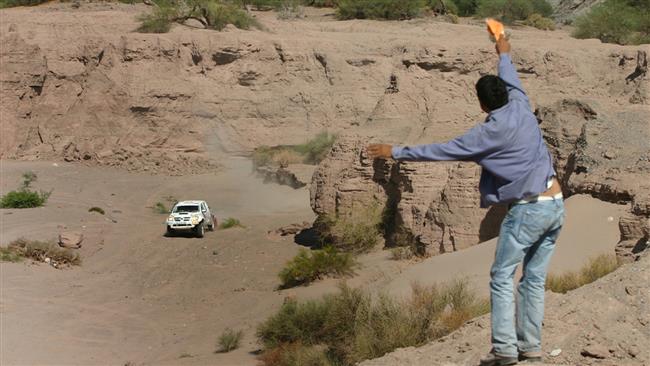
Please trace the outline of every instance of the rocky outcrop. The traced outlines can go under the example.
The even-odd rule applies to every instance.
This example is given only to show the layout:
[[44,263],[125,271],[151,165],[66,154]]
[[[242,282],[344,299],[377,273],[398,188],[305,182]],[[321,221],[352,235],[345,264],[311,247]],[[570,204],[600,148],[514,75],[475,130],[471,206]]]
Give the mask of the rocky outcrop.
[[[378,202],[385,207],[386,245],[401,244],[400,240],[410,238],[425,246],[430,254],[444,253],[465,248],[496,236],[506,208],[497,207],[487,210],[479,208],[479,194],[477,188],[481,168],[471,163],[430,163],[375,161],[368,160],[364,151],[366,140],[349,137],[338,142],[316,172],[312,182],[311,193],[312,207],[318,215],[349,215],[353,211]],[[644,112],[627,109],[613,114],[601,112],[596,105],[577,100],[565,99],[536,110],[545,139],[554,158],[555,166],[566,196],[586,193],[602,200],[630,206],[629,216],[621,218],[621,240],[617,252],[622,259],[636,258],[648,245],[648,228],[650,183],[647,179],[650,174],[650,132]]]
[[621,240],[617,247],[617,256],[626,261],[632,260],[648,247],[648,220],[650,216],[650,182],[648,178],[650,174],[650,129],[646,112],[632,109],[625,109],[615,113],[598,112],[598,107],[582,101],[565,99],[546,107],[539,108],[537,112],[545,138],[554,158],[556,170],[562,183],[565,195],[585,193],[606,201],[630,206],[629,214],[620,219]]
[[437,254],[459,250],[497,236],[500,221],[505,213],[505,208],[479,209],[479,195],[476,187],[481,169],[473,163],[426,163],[375,161],[368,159],[365,153],[365,140],[353,137],[344,137],[336,143],[326,160],[321,163],[314,175],[311,188],[311,202],[313,210],[319,215],[352,216],[353,211],[362,210],[378,202],[384,209],[384,222],[387,246],[404,245],[400,241],[407,237],[425,247],[428,254]]

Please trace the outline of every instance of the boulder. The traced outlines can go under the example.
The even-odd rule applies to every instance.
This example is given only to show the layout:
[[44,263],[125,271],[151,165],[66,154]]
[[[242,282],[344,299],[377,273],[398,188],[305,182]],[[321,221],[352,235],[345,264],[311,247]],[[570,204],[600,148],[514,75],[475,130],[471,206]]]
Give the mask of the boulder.
[[83,234],[76,232],[60,232],[58,238],[58,242],[59,246],[66,248],[76,249],[81,248],[83,239],[84,239]]

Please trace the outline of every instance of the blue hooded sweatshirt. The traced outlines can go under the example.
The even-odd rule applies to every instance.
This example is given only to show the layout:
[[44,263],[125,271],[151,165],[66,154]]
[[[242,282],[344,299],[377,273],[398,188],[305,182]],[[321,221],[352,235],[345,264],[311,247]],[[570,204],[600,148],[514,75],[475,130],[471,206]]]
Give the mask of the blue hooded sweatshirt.
[[501,108],[491,111],[484,122],[477,125],[464,134],[446,143],[420,145],[407,147],[393,146],[392,155],[395,160],[418,161],[474,161],[482,167],[479,189],[481,196],[481,208],[500,203],[508,203],[537,195],[547,190],[547,182],[555,175],[552,159],[544,141],[536,117],[531,111],[528,98],[524,91],[508,53],[501,53],[498,68],[499,76],[506,84],[510,101]]

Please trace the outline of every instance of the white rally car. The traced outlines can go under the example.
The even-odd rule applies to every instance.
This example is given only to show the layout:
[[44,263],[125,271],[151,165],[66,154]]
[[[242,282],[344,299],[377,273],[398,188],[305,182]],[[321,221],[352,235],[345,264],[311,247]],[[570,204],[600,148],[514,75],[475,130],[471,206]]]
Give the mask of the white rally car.
[[167,235],[171,235],[181,231],[192,231],[196,237],[202,238],[206,229],[211,231],[215,229],[216,223],[216,218],[211,212],[207,202],[200,200],[191,200],[189,201],[181,201],[176,203],[166,221]]

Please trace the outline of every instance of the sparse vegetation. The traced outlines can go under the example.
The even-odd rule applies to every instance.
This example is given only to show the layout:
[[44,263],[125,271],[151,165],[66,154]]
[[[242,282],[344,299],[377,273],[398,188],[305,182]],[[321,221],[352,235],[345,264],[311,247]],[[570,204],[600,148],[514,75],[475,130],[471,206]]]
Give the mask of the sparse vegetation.
[[399,347],[418,346],[447,334],[461,326],[466,321],[489,311],[488,301],[478,299],[465,282],[460,280],[441,286],[423,287],[414,285],[411,298],[404,301],[395,300],[384,295],[373,299],[368,292],[341,285],[338,294],[327,295],[320,299],[299,303],[294,300],[287,300],[278,312],[258,327],[257,336],[266,348],[260,360],[267,366],[288,365],[298,365],[294,359],[299,354],[306,359],[313,360],[313,365],[351,365],[364,360],[379,357]]
[[285,167],[290,164],[300,163],[311,164],[318,164],[323,160],[336,140],[336,135],[323,132],[303,144],[295,145],[284,145],[272,147],[266,146],[262,146],[256,149],[252,155],[252,159],[254,167],[275,165]]
[[511,23],[517,20],[525,20],[533,14],[538,14],[543,17],[547,17],[551,15],[553,11],[552,6],[545,0],[478,0],[477,4],[476,13],[479,17],[493,17],[507,23]]
[[23,181],[19,190],[15,191],[11,191],[4,195],[0,200],[0,208],[31,208],[43,206],[52,192],[37,192],[30,190],[31,184],[38,179],[35,172],[29,171],[22,174]]
[[565,293],[590,283],[616,270],[620,265],[617,259],[614,255],[601,255],[591,259],[579,272],[570,271],[560,275],[556,275],[548,274],[546,282],[546,289],[558,293]]
[[606,0],[603,3],[596,5],[585,15],[575,20],[575,26],[574,37],[583,39],[588,38],[597,38],[606,43],[631,44],[639,44],[650,43],[650,0]]
[[18,262],[23,261],[24,257],[20,255],[20,253],[7,247],[0,247],[0,261],[7,262]]
[[37,5],[42,4],[48,1],[49,0],[0,0],[0,9],[5,8],[23,6],[33,6]]
[[90,212],[94,212],[98,213],[102,215],[105,215],[105,213],[104,209],[94,206],[96,207],[92,207],[87,211]]
[[351,254],[347,253],[341,253],[332,247],[326,247],[322,249],[310,251],[303,249],[291,260],[279,274],[281,282],[281,288],[287,288],[309,283],[315,280],[329,275],[338,276],[342,276],[350,274],[355,264],[355,262]]
[[221,335],[218,340],[218,346],[217,353],[224,353],[229,352],[238,348],[239,348],[240,343],[243,336],[243,332],[241,330],[237,331],[227,328]]
[[248,29],[257,24],[244,8],[244,2],[239,1],[217,0],[155,0],[155,7],[152,13],[142,16],[140,19],[142,23],[137,32],[148,33],[164,33],[170,30],[172,23],[182,23],[189,19],[197,20],[207,28],[217,30],[223,29],[226,25],[231,24],[241,29]]
[[1,259],[14,262],[26,257],[41,262],[45,262],[47,258],[58,267],[70,265],[77,265],[81,264],[81,259],[77,252],[59,247],[56,243],[22,239],[18,239],[10,243],[6,248],[0,248]]
[[227,229],[235,227],[242,227],[243,229],[244,225],[239,220],[235,218],[230,217],[226,219],[219,225],[220,230],[221,229]]
[[32,171],[28,171],[28,172],[23,173],[22,178],[23,176],[22,189],[26,189],[30,188],[32,183],[36,181],[38,177],[36,173]]
[[25,189],[22,189],[17,191],[11,191],[4,195],[0,201],[0,208],[31,208],[43,206],[49,197],[51,192],[37,192]]
[[424,0],[340,0],[338,4],[337,15],[338,19],[376,19],[399,20],[415,18],[421,15],[426,4]]
[[378,244],[381,236],[381,228],[383,221],[383,214],[382,210],[378,204],[372,204],[364,209],[354,210],[348,215],[330,216],[321,216],[316,224],[321,236],[326,243],[331,243],[332,246],[341,251],[355,254],[367,252]]
[[525,20],[524,24],[534,27],[541,30],[555,30],[555,23],[552,19],[548,18],[536,13],[529,15],[529,17]]
[[411,259],[415,257],[415,255],[411,249],[410,247],[395,247],[390,249],[391,255],[391,259],[396,260],[406,260]]

